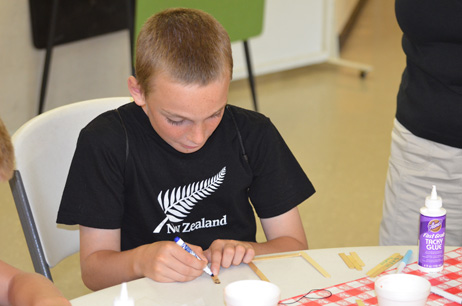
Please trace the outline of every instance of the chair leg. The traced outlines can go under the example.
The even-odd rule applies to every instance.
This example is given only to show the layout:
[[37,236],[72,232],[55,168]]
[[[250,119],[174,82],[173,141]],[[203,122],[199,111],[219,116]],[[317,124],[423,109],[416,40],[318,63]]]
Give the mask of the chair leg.
[[250,52],[247,39],[243,41],[244,46],[244,50],[246,59],[248,74],[248,78],[251,90],[253,101],[254,106],[254,110],[258,112],[258,105],[257,101],[255,83],[250,56]]
[[13,177],[9,182],[12,193],[18,214],[25,237],[34,268],[35,272],[40,273],[52,281],[53,281],[48,263],[46,261],[40,238],[37,230],[32,212],[28,200],[19,170],[15,170]]
[[42,113],[44,108],[46,94],[48,79],[49,71],[51,63],[51,59],[54,42],[55,32],[58,12],[58,8],[59,0],[53,0],[52,7],[50,23],[46,52],[44,67],[42,76],[42,80],[39,101],[38,115]]
[[130,49],[130,60],[132,72],[132,75],[135,75],[134,60],[135,37],[134,29],[135,11],[136,0],[126,0],[128,16],[127,17],[129,33]]

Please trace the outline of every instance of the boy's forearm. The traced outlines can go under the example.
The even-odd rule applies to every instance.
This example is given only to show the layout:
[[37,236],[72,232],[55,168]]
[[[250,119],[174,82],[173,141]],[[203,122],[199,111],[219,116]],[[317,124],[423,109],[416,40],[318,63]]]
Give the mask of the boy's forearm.
[[283,236],[261,243],[251,243],[255,251],[255,255],[262,255],[271,253],[288,252],[293,251],[304,250],[308,249],[308,245],[305,238],[299,240],[293,237],[287,236]]
[[98,290],[102,289],[125,282],[140,278],[144,276],[139,267],[140,260],[136,260],[142,247],[122,252],[108,250],[104,250],[98,251],[90,255],[85,258],[81,258],[81,262],[82,278],[85,285],[92,290]]

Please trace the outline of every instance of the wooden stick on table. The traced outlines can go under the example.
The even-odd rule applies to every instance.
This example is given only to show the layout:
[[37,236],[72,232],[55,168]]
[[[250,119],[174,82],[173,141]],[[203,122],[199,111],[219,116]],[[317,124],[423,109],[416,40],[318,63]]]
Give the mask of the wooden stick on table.
[[353,269],[354,267],[354,265],[349,258],[345,253],[339,253],[339,255],[348,267],[348,268]]
[[345,253],[339,253],[339,255],[343,260],[347,266],[351,269],[355,269],[359,271],[361,271],[363,266],[365,266],[364,262],[360,259],[356,252],[350,252],[350,255],[346,255]]
[[312,259],[309,255],[304,252],[300,252],[299,254],[303,257],[316,269],[324,276],[327,278],[329,278],[331,277],[328,272],[323,269],[317,262]]
[[356,252],[350,252],[350,256],[351,254],[356,261],[357,262],[358,262],[361,267],[364,267],[365,265],[363,261],[361,259]]
[[364,302],[361,300],[357,299],[356,301],[357,305],[361,306],[365,306]]
[[267,256],[263,256],[255,258],[254,257],[254,261],[257,261],[275,259],[288,258],[300,256],[300,253],[291,253],[287,254],[273,255]]
[[350,256],[349,254],[348,257],[353,264],[355,269],[359,271],[363,270],[362,269],[362,268],[358,262],[356,260],[350,252]]
[[248,263],[249,267],[254,271],[261,280],[270,282],[269,280],[261,271],[253,262],[249,262],[251,263]]
[[331,277],[328,272],[327,272],[315,261],[307,254],[304,252],[297,252],[299,253],[281,254],[279,255],[265,256],[254,258],[254,261],[259,260],[266,260],[273,259],[288,258],[301,256],[302,257],[324,276],[328,278],[330,278]]
[[366,273],[369,277],[373,277],[372,278],[377,276],[383,272],[388,268],[392,266],[397,262],[402,259],[403,255],[402,257],[399,253],[394,253],[394,254],[390,256],[373,268]]

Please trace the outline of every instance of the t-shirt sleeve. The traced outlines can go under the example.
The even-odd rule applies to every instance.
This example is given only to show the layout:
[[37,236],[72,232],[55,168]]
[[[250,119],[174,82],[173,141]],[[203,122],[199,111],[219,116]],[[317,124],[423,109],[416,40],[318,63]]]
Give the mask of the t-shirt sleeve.
[[57,223],[73,225],[77,224],[89,227],[109,229],[121,228],[124,205],[124,191],[125,141],[124,131],[116,114],[112,111],[99,116],[81,131],[79,137],[64,190],[57,218]]
[[247,144],[251,149],[249,153],[250,165],[253,171],[254,177],[253,181],[249,189],[249,196],[259,218],[268,218],[280,215],[299,205],[313,194],[315,190],[312,184],[280,134],[267,117],[263,128],[259,129],[258,135],[251,136],[248,140],[252,142]]

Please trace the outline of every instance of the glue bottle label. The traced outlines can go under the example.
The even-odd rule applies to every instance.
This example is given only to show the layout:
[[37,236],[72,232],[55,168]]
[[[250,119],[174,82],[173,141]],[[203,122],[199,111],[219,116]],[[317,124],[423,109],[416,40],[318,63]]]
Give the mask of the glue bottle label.
[[442,267],[444,263],[445,228],[446,226],[446,216],[434,217],[426,216],[421,214],[420,219],[419,251],[419,266],[432,269]]

